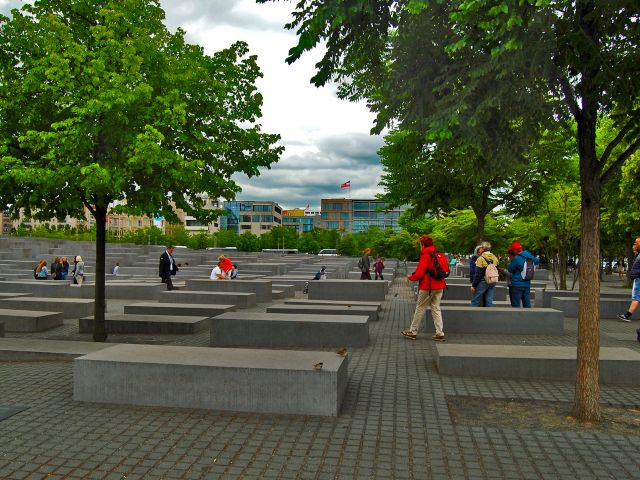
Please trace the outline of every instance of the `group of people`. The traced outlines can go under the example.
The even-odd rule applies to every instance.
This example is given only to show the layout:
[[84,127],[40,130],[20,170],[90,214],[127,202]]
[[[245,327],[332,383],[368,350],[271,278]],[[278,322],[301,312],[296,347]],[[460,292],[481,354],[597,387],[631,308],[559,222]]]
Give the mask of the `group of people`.
[[[361,259],[359,260],[358,265],[361,272],[360,280],[371,280],[371,248],[365,248],[362,253]],[[373,268],[375,275],[375,280],[384,280],[383,274],[385,257],[377,256],[376,257]]]
[[[419,282],[419,290],[416,307],[410,326],[400,332],[405,338],[416,339],[419,330],[427,309],[430,308],[435,329],[435,333],[431,338],[436,341],[444,341],[443,321],[440,304],[446,284],[445,279],[435,274],[434,262],[437,262],[437,254],[433,239],[430,235],[424,235],[420,238],[421,255],[416,269],[407,279],[413,282]],[[511,307],[531,308],[530,298],[531,276],[532,269],[540,262],[518,242],[513,242],[508,250],[509,264],[503,271],[507,278]],[[493,294],[497,280],[497,273],[499,269],[499,260],[491,251],[491,244],[483,241],[475,250],[470,262],[471,294],[472,292],[471,306],[478,306],[483,305],[489,307],[493,305]],[[494,268],[490,266],[495,266],[495,277],[487,276],[487,269],[493,274]],[[640,237],[637,245],[640,250]]]
[[[51,265],[51,270],[48,269],[48,264],[46,260],[41,260],[34,270],[34,278],[38,280],[48,280],[50,275],[52,280],[63,280],[67,279],[70,273],[70,267],[67,256],[55,257]],[[74,285],[82,285],[84,278],[84,263],[81,256],[74,256],[74,265],[71,271]]]
[[233,264],[231,260],[223,255],[219,255],[217,264],[212,270],[210,276],[210,280],[233,280],[237,278],[238,271],[237,270],[237,265]]
[[507,251],[509,263],[506,268],[500,268],[500,259],[491,252],[491,243],[483,242],[475,248],[474,253],[470,260],[470,278],[471,286],[470,290],[472,294],[471,305],[489,307],[493,306],[493,297],[496,284],[487,280],[487,270],[490,265],[494,265],[496,269],[504,274],[506,280],[511,306],[517,308],[531,308],[531,298],[530,294],[531,284],[531,275],[527,275],[527,267],[534,268],[539,264],[539,259],[517,242],[513,242]]

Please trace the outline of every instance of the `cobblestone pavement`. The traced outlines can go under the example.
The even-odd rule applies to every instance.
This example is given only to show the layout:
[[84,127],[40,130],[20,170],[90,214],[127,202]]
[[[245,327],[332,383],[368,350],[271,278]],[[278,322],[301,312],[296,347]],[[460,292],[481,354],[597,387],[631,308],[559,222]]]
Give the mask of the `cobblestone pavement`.
[[[0,479],[9,479],[281,479],[512,479],[565,478],[569,479],[640,478],[640,426],[636,434],[609,434],[586,429],[555,430],[506,428],[493,425],[467,426],[453,424],[446,402],[448,396],[475,396],[493,399],[522,399],[573,401],[573,385],[565,383],[453,377],[439,375],[434,366],[434,344],[426,334],[411,342],[398,334],[408,324],[415,306],[412,292],[405,280],[396,280],[385,304],[380,319],[371,325],[371,342],[367,348],[350,349],[349,386],[340,415],[336,418],[107,405],[72,401],[72,362],[0,362],[0,405],[27,406],[26,410],[0,422]],[[568,333],[563,338],[448,334],[449,343],[576,345],[576,320],[566,319]],[[208,331],[193,335],[111,335],[109,341],[177,344],[207,346]],[[639,348],[633,337],[639,322],[628,324],[606,320],[602,322],[603,345]],[[602,403],[639,408],[640,387],[602,387]],[[77,325],[69,323],[36,337],[87,340],[89,336],[77,334]]]

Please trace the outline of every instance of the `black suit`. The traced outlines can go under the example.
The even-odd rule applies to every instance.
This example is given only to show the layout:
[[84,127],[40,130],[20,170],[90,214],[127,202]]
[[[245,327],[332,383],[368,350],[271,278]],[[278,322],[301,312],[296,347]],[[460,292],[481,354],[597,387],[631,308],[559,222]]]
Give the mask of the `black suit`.
[[159,275],[161,278],[163,283],[166,283],[167,287],[167,290],[173,290],[173,286],[171,276],[177,274],[178,268],[172,256],[166,251],[160,256],[159,271]]

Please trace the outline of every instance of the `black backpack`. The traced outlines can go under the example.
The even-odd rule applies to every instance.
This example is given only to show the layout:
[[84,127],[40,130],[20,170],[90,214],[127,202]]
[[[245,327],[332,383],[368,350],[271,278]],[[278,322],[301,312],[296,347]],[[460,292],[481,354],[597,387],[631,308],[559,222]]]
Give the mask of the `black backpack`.
[[523,266],[522,277],[523,280],[532,280],[534,277],[534,264],[532,260],[528,258],[524,258],[525,261]]

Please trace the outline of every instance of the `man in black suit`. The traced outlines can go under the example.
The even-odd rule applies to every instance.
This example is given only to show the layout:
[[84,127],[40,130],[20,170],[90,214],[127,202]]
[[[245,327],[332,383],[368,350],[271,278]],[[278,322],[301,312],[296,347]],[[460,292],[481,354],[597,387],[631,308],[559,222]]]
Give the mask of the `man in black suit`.
[[174,288],[172,282],[171,276],[176,274],[179,269],[178,268],[172,256],[174,248],[172,245],[169,245],[164,253],[160,256],[159,271],[159,275],[162,279],[162,283],[166,283],[167,287],[167,290],[173,290]]

